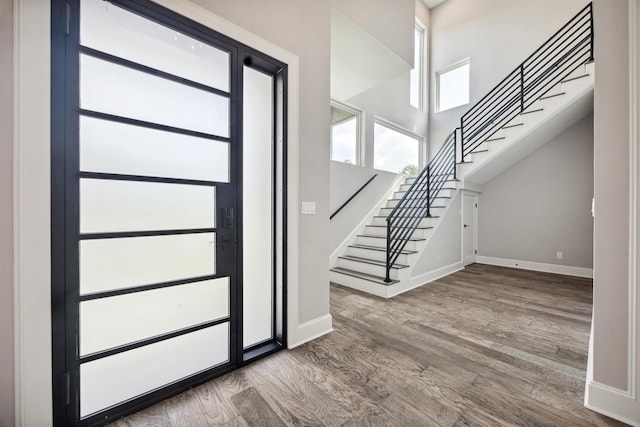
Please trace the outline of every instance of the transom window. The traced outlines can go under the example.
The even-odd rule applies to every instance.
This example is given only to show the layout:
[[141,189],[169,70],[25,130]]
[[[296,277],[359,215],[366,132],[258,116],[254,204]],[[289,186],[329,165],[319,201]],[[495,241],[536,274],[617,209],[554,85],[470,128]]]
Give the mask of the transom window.
[[463,105],[468,104],[470,99],[469,94],[470,82],[470,60],[467,58],[436,73],[436,84],[437,88],[436,103],[436,110],[440,112]]
[[425,90],[424,85],[425,79],[424,77],[426,65],[425,56],[425,27],[418,21],[416,21],[414,32],[414,67],[410,73],[410,105],[418,109],[422,110],[424,105],[424,96]]

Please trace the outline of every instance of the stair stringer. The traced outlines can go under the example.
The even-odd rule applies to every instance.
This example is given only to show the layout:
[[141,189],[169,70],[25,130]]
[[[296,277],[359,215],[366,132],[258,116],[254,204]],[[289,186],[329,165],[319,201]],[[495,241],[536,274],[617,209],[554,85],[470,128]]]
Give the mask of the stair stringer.
[[408,277],[403,278],[400,282],[387,287],[386,299],[416,288],[443,277],[463,269],[464,265],[462,259],[462,253],[456,262],[436,268],[427,272],[416,274],[415,271],[419,265],[419,260],[430,250],[434,240],[444,232],[442,227],[451,217],[458,216],[458,220],[460,220],[461,211],[453,209],[457,200],[461,197],[463,188],[459,185],[451,199],[447,201],[445,209],[441,214],[429,237],[417,255],[416,262],[412,263]]

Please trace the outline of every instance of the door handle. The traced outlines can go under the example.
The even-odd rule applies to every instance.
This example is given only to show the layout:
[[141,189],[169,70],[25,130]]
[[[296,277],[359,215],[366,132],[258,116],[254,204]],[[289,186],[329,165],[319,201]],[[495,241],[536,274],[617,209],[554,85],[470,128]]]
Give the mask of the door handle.
[[464,224],[464,228],[470,227],[470,225]]

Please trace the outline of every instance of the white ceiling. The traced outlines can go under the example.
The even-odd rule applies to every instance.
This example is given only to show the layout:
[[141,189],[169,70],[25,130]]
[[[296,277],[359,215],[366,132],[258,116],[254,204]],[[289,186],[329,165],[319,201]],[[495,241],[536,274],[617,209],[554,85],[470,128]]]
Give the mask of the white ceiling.
[[422,0],[427,6],[427,7],[431,9],[446,1],[447,0]]

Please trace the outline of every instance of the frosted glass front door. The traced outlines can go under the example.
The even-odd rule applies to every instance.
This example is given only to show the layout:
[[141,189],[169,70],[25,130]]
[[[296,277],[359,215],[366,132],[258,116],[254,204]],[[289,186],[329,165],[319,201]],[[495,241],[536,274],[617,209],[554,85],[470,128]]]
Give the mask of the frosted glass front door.
[[177,12],[152,0],[68,0],[51,2],[52,93],[51,106],[52,337],[53,427],[102,426],[245,365],[250,361],[285,348],[286,242],[286,65]]

